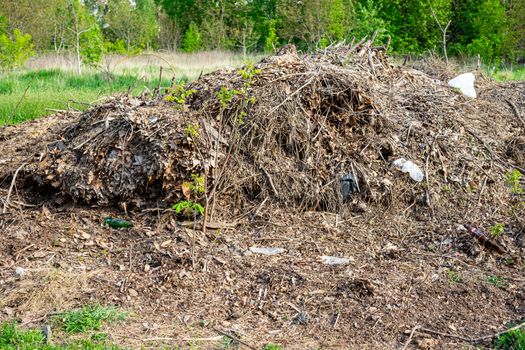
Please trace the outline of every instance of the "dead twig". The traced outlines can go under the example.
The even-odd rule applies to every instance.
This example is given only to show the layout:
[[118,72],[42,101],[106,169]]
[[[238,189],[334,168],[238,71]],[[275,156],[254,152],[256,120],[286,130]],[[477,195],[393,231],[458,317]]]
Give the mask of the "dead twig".
[[415,331],[426,333],[438,335],[446,337],[451,338],[459,339],[471,343],[478,343],[498,337],[502,335],[525,327],[525,321],[520,324],[503,331],[493,334],[479,337],[475,338],[471,338],[453,334],[441,332],[430,329],[424,328],[419,328]]
[[11,182],[5,202],[3,207],[3,211],[2,211],[4,214],[7,213],[7,208],[9,204],[12,191],[15,185],[17,176],[20,171],[23,167],[27,165],[27,163],[23,163],[23,164],[18,167],[20,168],[17,168],[13,176],[13,178]]
[[229,333],[216,328],[213,329],[220,334],[229,338],[238,343],[243,345],[250,349],[255,350],[257,349],[253,346],[243,341],[237,337]]
[[402,349],[403,350],[407,349],[408,346],[412,340],[415,333],[420,327],[421,326],[415,326],[412,330],[405,344]]
[[524,128],[525,128],[525,121],[521,116],[518,107],[509,99],[505,99],[505,103],[506,102],[509,104],[513,111],[516,117],[521,123]]

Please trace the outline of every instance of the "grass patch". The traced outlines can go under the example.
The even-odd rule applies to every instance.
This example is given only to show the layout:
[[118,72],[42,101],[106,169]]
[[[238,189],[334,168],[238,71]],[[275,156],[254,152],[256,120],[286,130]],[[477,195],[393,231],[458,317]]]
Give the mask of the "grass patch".
[[493,348],[496,350],[512,350],[525,349],[525,329],[520,329],[514,330],[497,337],[493,342]]
[[93,330],[98,331],[104,322],[122,321],[126,319],[126,314],[115,307],[105,307],[98,305],[92,305],[88,306],[85,306],[78,310],[74,310],[58,316],[53,319],[56,323],[60,324],[63,330],[67,333],[82,333]]
[[520,81],[525,80],[525,68],[519,68],[517,69],[512,69],[514,70],[506,69],[500,70],[493,72],[489,73],[495,80],[500,81]]
[[[128,91],[131,87],[131,93],[137,95],[143,92],[145,88],[152,90],[159,85],[159,76],[141,79],[138,74],[127,73],[123,74],[106,74],[98,72],[90,72],[80,75],[58,69],[47,69],[33,71],[12,73],[5,75],[0,75],[0,125],[14,124],[54,113],[50,109],[62,110],[72,107],[81,110],[85,110],[89,104],[113,94]],[[160,85],[166,88],[172,84],[169,79],[163,79]]]
[[61,344],[46,344],[46,337],[39,329],[31,329],[25,330],[19,329],[15,323],[9,323],[7,322],[0,325],[0,349],[5,350],[124,350],[124,349],[109,343],[104,339],[98,339],[96,338],[75,340]]
[[265,344],[264,350],[282,350],[284,349],[280,346],[275,344],[267,344],[266,346]]

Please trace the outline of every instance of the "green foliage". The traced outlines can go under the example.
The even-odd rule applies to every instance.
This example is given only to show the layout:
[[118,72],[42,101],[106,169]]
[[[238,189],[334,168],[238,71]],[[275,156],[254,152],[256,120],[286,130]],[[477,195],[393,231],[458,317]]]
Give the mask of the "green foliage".
[[228,89],[227,87],[223,86],[222,86],[220,90],[221,91],[216,91],[215,94],[217,97],[220,103],[221,109],[226,109],[233,98],[233,97],[242,93],[240,90],[232,89]]
[[521,328],[522,329],[517,329],[504,334],[498,337],[493,340],[493,349],[498,350],[512,350],[525,349],[525,329]]
[[267,53],[271,53],[275,51],[275,50],[278,46],[278,42],[279,40],[276,29],[276,20],[271,20],[269,21],[268,22],[268,33],[265,39],[265,44],[264,48]]
[[182,185],[182,190],[187,199],[178,202],[172,206],[177,214],[184,213],[188,216],[188,221],[192,213],[196,215],[204,215],[205,209],[201,204],[197,202],[197,199],[204,194],[206,190],[205,185],[205,176],[203,175],[192,174],[192,182],[184,182]]
[[201,204],[194,202],[190,200],[184,200],[178,202],[172,206],[172,207],[178,215],[180,213],[185,213],[189,216],[192,211],[199,215],[204,215],[204,208]]
[[11,70],[24,64],[29,58],[35,54],[33,49],[32,38],[30,34],[24,34],[16,28],[11,36],[6,33],[2,34],[0,33],[0,68],[3,70]]
[[501,223],[499,223],[490,227],[490,233],[492,237],[497,237],[504,233],[505,227],[505,225]]
[[371,37],[377,30],[377,41],[385,41],[387,34],[387,29],[388,25],[387,21],[379,16],[381,9],[381,3],[378,3],[373,0],[365,0],[357,3],[356,8],[356,17],[355,15],[356,24],[350,33],[357,38],[361,38],[366,36]]
[[332,41],[340,41],[344,39],[347,29],[347,25],[346,20],[347,14],[345,4],[343,0],[334,0],[329,2],[328,7],[328,24],[326,30],[327,37]]
[[103,16],[106,41],[114,44],[112,45],[105,44],[108,49],[113,49],[117,52],[132,55],[140,53],[144,48],[151,48],[157,34],[158,27],[153,0],[138,0],[134,2],[127,0],[113,0],[107,2]]
[[244,84],[246,85],[247,84],[251,85],[255,76],[261,73],[261,70],[254,67],[253,63],[249,63],[243,68],[238,71],[241,75],[241,77],[248,81]]
[[185,32],[182,44],[182,50],[189,53],[194,52],[199,50],[201,46],[201,34],[195,22],[191,22],[191,23],[187,31]]
[[523,193],[523,189],[520,184],[520,181],[522,177],[522,175],[520,171],[516,169],[506,173],[506,183],[507,185],[510,189],[513,194],[521,194]]
[[461,277],[458,273],[451,269],[447,269],[446,272],[447,276],[449,280],[450,284],[454,285],[455,284],[461,282],[462,278]]
[[196,195],[199,196],[205,193],[205,176],[203,175],[192,174],[192,178],[193,182],[191,183],[189,187],[192,192]]
[[[136,74],[116,75],[109,76],[101,73],[85,73],[78,75],[72,72],[55,69],[24,72],[14,72],[0,77],[0,125],[15,123],[32,119],[52,113],[48,108],[65,110],[70,105],[77,109],[83,110],[88,106],[68,101],[72,100],[90,103],[110,94],[127,91],[132,86],[136,86],[132,91],[132,95],[140,95],[146,87],[151,90],[159,86],[158,75],[148,79],[143,79],[139,84],[139,78]],[[167,79],[162,79],[161,86],[168,86],[172,83]],[[23,99],[24,93],[28,85],[30,88]],[[20,101],[19,107],[15,108]]]
[[77,310],[70,311],[64,314],[59,315],[53,319],[62,326],[63,330],[68,333],[82,333],[91,330],[99,330],[103,322],[122,321],[126,318],[126,313],[120,311],[115,307],[103,307],[99,305],[89,305]]
[[186,103],[186,99],[195,93],[196,93],[196,89],[186,89],[185,83],[181,82],[176,84],[167,90],[167,94],[165,98],[166,102],[172,102],[176,103],[178,108],[182,108]]
[[73,341],[62,344],[46,344],[46,338],[42,331],[38,329],[31,329],[23,330],[17,327],[15,323],[4,322],[0,326],[0,349],[5,350],[123,350],[115,345],[106,343],[106,338],[98,337],[94,335],[89,339],[77,339]]
[[486,281],[488,283],[496,287],[501,288],[505,288],[509,286],[508,279],[506,278],[499,278],[501,277],[490,275],[492,276],[487,276]]
[[16,350],[20,349],[27,350],[32,349],[39,345],[43,345],[45,342],[45,338],[44,334],[40,331],[35,329],[22,331],[17,328],[16,324],[12,323],[3,323],[0,327],[0,348],[7,350]]
[[271,343],[266,345],[265,344],[264,350],[283,350],[283,349],[280,345],[272,344]]
[[99,27],[96,25],[94,23],[92,28],[80,34],[80,52],[82,59],[83,64],[88,65],[92,65],[96,66],[97,64],[101,63],[103,55],[104,47],[102,34]]
[[198,124],[187,124],[184,129],[184,134],[189,137],[193,138],[198,136],[200,128]]

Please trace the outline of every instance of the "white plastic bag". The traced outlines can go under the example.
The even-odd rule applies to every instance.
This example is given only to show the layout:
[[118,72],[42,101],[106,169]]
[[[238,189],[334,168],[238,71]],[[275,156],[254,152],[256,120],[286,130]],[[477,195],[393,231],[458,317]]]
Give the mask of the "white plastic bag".
[[268,247],[250,247],[249,250],[253,253],[257,254],[270,255],[276,255],[280,254],[284,252],[284,249],[280,248]]
[[409,173],[410,177],[415,181],[418,182],[422,182],[424,178],[424,176],[422,172],[418,166],[411,161],[403,158],[401,158],[394,161],[393,164],[395,166],[400,170],[405,173]]
[[472,98],[476,98],[477,96],[474,86],[475,77],[473,73],[465,73],[457,76],[448,82],[448,85],[452,87],[457,88],[461,91],[461,93],[467,96]]

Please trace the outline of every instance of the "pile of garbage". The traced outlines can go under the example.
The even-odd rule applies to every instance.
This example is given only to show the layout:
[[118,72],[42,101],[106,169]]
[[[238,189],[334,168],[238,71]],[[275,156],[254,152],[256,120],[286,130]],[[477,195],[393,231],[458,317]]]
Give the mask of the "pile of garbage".
[[253,207],[267,200],[280,206],[301,210],[365,210],[369,204],[421,211],[427,216],[453,209],[454,215],[462,215],[469,201],[490,202],[496,195],[511,201],[505,178],[514,168],[525,174],[523,130],[524,86],[517,84],[508,90],[507,97],[494,98],[504,87],[482,79],[474,92],[472,74],[462,77],[469,85],[466,95],[451,82],[452,87],[417,69],[391,64],[384,46],[374,46],[373,40],[336,45],[310,55],[299,55],[293,46],[286,46],[276,55],[240,69],[225,69],[208,74],[189,84],[176,84],[162,93],[139,97],[118,96],[77,116],[68,116],[72,119],[56,136],[56,141],[46,144],[46,152],[31,160],[20,175],[26,188],[54,191],[76,202],[102,206],[124,204],[129,207],[168,206],[185,199],[215,205],[222,210],[231,212]]

